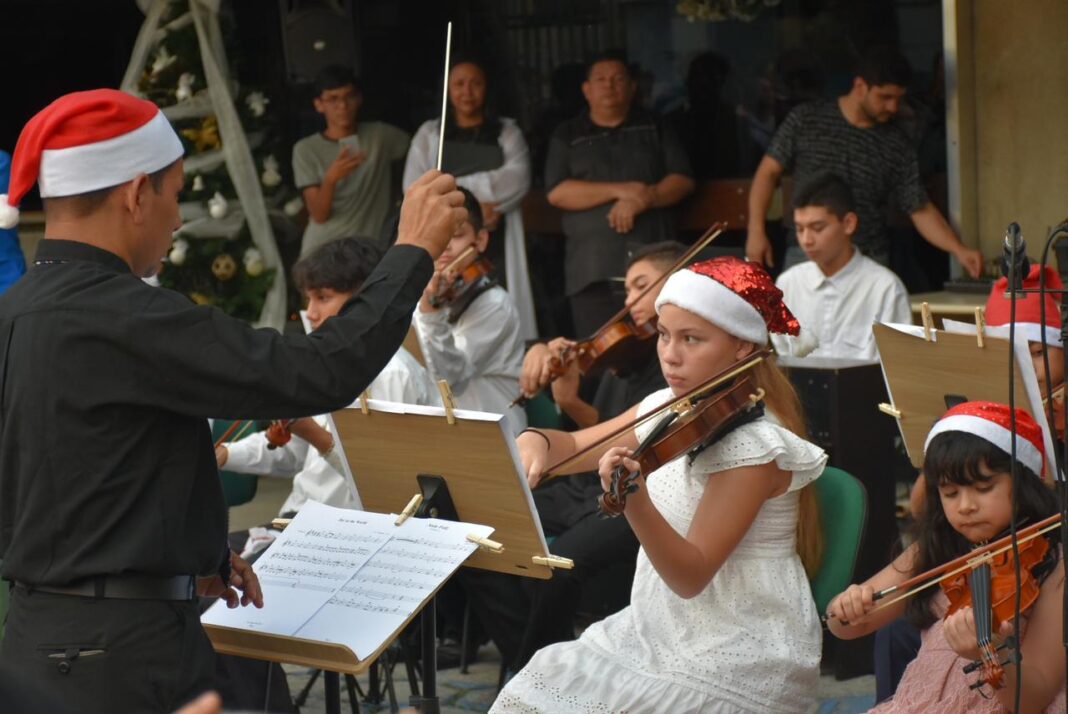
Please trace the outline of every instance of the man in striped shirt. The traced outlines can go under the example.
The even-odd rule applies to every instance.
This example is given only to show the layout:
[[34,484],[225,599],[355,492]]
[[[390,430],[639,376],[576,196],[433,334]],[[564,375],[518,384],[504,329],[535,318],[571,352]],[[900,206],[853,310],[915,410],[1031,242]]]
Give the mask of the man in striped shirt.
[[[892,201],[909,216],[917,231],[931,244],[956,257],[972,277],[979,277],[984,259],[979,251],[965,246],[927,196],[920,180],[915,147],[894,121],[912,74],[907,62],[895,49],[882,48],[869,51],[861,61],[850,92],[834,100],[820,100],[800,105],[789,114],[776,133],[753,178],[749,201],[749,221],[746,248],[747,259],[773,265],[772,250],[766,233],[765,219],[775,187],[784,173],[791,173],[797,186],[826,171],[842,177],[854,191],[859,227],[853,243],[867,256],[886,266],[890,250],[886,221],[887,206]],[[793,232],[788,240],[787,264],[804,260]]]

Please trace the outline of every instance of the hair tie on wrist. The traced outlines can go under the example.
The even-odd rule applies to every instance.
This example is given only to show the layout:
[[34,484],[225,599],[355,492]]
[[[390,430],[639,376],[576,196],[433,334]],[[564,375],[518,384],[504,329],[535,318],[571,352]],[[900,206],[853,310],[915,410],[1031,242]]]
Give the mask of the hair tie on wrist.
[[538,435],[545,440],[547,447],[551,448],[551,442],[548,436],[539,430],[534,428],[527,428],[520,432],[520,435],[527,433],[534,433]]

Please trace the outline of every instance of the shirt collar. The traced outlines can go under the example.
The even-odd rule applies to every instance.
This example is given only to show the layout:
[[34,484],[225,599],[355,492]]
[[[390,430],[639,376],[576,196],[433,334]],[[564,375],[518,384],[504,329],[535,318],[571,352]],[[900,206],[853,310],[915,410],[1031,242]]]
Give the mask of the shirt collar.
[[85,243],[59,239],[46,239],[39,242],[35,255],[35,262],[60,262],[79,261],[92,262],[119,273],[131,273],[130,268],[124,260],[115,254],[101,248]]
[[816,289],[826,284],[839,285],[850,279],[850,276],[858,270],[863,257],[861,251],[854,246],[853,249],[853,255],[846,265],[831,277],[825,276],[821,269],[814,263],[812,263],[811,278],[809,288]]

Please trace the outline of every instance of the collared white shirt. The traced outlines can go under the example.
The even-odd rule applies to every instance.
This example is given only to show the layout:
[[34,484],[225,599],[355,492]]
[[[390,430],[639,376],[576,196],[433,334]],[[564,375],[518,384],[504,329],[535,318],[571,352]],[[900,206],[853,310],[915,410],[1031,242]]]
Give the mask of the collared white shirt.
[[[280,510],[280,514],[299,510],[308,499],[340,508],[362,509],[362,504],[352,479],[336,448],[325,456],[303,439],[293,438],[284,446],[269,450],[265,432],[259,432],[239,441],[227,444],[228,456],[223,469],[240,473],[293,479],[293,489]],[[426,371],[402,346],[367,390],[372,398],[418,405],[440,404],[437,390]],[[315,417],[315,422],[332,433],[333,422],[325,414]]]
[[482,293],[470,304],[456,323],[448,323],[448,309],[431,312],[415,311],[415,323],[428,372],[434,380],[446,379],[459,408],[506,415],[511,433],[517,434],[526,427],[526,415],[522,408],[508,406],[519,394],[519,379],[522,369],[524,346],[519,327],[518,312],[513,299],[503,288],[496,286]]
[[[792,267],[781,274],[775,284],[784,292],[784,300],[804,329],[813,333],[819,340],[819,346],[810,356],[859,359],[873,361],[879,359],[872,329],[874,322],[911,323],[912,317],[906,289],[896,274],[854,249],[853,256],[845,266],[831,277],[826,277],[816,263],[811,261]],[[772,334],[773,343],[780,354],[790,354],[789,340]]]

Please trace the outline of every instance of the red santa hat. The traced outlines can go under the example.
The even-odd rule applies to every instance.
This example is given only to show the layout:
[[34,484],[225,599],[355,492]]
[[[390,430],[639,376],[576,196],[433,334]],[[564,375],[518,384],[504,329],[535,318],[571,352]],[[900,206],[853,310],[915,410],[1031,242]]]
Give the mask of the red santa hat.
[[[1045,294],[1046,313],[1044,325],[1041,316],[1041,303],[1039,294],[1018,294],[1016,304],[1016,333],[1022,335],[1029,341],[1040,342],[1044,331],[1046,343],[1051,346],[1063,347],[1061,333],[1060,303],[1056,295]],[[1010,314],[1010,301],[1006,295],[1008,284],[1007,278],[1002,277],[994,283],[985,308],[985,317],[988,333],[1000,337],[1007,337],[1009,332]],[[1041,266],[1033,265],[1023,284],[1024,289],[1038,290],[1040,286]],[[1050,289],[1063,289],[1063,284],[1057,272],[1046,266],[1046,287]]]
[[43,198],[71,196],[120,185],[144,173],[152,173],[169,165],[181,157],[185,150],[170,124],[155,104],[116,90],[100,89],[68,94],[56,100],[31,118],[20,134],[14,153],[8,195],[0,194],[0,228],[12,228],[18,223],[18,204],[36,182]]
[[[1008,406],[993,402],[973,401],[960,404],[947,411],[928,434],[924,447],[925,452],[933,439],[940,434],[948,432],[962,432],[972,434],[986,440],[1006,453],[1011,454],[1012,437],[1010,411]],[[1024,410],[1016,408],[1017,437],[1016,442],[1016,456],[1018,461],[1036,474],[1044,476],[1045,460],[1043,434],[1037,422]]]
[[693,264],[670,275],[656,301],[655,306],[658,314],[664,304],[671,304],[694,313],[736,337],[762,346],[767,344],[770,333],[799,337],[793,350],[795,355],[805,356],[819,345],[811,333],[803,332],[798,321],[783,301],[783,294],[760,264],[731,257],[721,257]]

